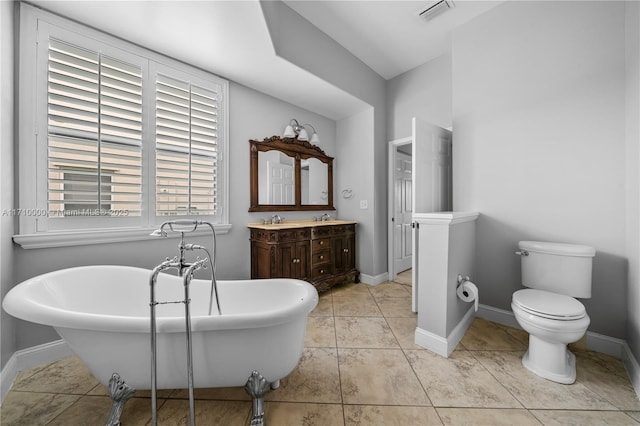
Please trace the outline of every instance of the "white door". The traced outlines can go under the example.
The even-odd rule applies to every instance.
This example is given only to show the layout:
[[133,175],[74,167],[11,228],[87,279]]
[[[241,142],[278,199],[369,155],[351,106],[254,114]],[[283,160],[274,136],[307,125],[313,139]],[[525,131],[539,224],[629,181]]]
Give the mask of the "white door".
[[276,205],[288,205],[295,204],[294,195],[294,175],[293,166],[282,164],[278,162],[267,161],[269,197],[269,203]]
[[[418,119],[414,117],[412,121],[412,149],[413,171],[413,213],[426,213],[452,210],[452,132]],[[417,262],[419,250],[417,234],[419,230],[414,229],[413,241],[412,274],[412,310],[417,313],[417,296],[420,280],[420,266]]]
[[396,275],[401,272],[411,268],[413,247],[412,238],[412,159],[410,155],[398,151],[395,157],[394,176],[394,212],[393,216],[394,236],[394,271]]

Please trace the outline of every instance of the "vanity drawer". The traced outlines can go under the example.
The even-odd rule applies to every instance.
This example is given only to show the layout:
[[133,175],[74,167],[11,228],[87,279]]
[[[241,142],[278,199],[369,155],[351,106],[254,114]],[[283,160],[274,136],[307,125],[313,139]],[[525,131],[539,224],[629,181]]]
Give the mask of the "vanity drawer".
[[328,264],[324,265],[314,266],[312,269],[312,279],[314,279],[329,275],[332,273],[332,269],[330,264]]
[[323,249],[321,250],[316,250],[312,252],[312,265],[317,266],[319,266],[330,262],[331,260],[331,249]]
[[316,239],[312,240],[312,251],[322,250],[325,249],[329,249],[331,246],[331,238],[319,238],[321,239]]
[[290,242],[302,240],[309,240],[310,232],[308,228],[305,229],[284,229],[278,231],[278,241],[283,242]]

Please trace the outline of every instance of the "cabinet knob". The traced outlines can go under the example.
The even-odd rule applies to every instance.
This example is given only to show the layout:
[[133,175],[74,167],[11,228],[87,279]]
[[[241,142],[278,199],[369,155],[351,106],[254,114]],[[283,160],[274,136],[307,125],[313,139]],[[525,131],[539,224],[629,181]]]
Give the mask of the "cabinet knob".
[[322,245],[324,244],[324,241],[320,241],[319,244]]
[[323,254],[322,256],[321,254],[319,257],[320,260],[323,260],[324,258]]
[[320,272],[320,274],[323,274],[325,272],[324,269],[321,269]]
[[292,259],[292,263],[300,263],[300,259]]
[[344,251],[343,252],[347,253],[350,251],[348,250],[350,249],[346,248],[342,250]]

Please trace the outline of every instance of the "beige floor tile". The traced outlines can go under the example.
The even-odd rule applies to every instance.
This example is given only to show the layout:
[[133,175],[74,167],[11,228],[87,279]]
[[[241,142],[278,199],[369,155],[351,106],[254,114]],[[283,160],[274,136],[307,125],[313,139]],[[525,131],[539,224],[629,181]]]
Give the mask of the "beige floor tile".
[[407,405],[430,406],[431,404],[401,349],[338,349],[343,398],[344,404],[382,405]]
[[435,407],[467,407],[490,408],[522,408],[521,404],[478,362],[469,351],[454,351],[447,359],[430,351],[406,351],[410,362]]
[[341,316],[373,316],[382,317],[382,314],[370,293],[364,293],[360,294],[355,294],[346,297],[342,296],[333,296],[333,304],[334,314],[336,317]]
[[[94,396],[84,396],[52,421],[46,426],[92,426],[104,424],[108,418],[111,408],[112,403],[110,397]],[[121,422],[127,426],[146,426],[151,419],[151,400],[147,398],[131,398],[126,404],[121,417]],[[160,407],[164,401],[158,401]]]
[[0,408],[0,421],[3,426],[34,426],[45,425],[75,403],[81,397],[77,395],[58,394],[50,393],[27,392],[10,391],[6,396]]
[[375,299],[384,317],[417,317],[417,314],[411,311],[411,297],[383,297]]
[[298,403],[270,402],[265,408],[265,420],[267,425],[286,426],[340,426],[344,425],[343,412],[342,404],[320,404]]
[[[96,396],[109,396],[109,391],[106,386],[99,383],[85,395]],[[170,397],[175,390],[171,389],[158,389],[156,394],[157,398],[161,398],[162,399]],[[151,398],[151,391],[149,390],[137,389],[134,394],[134,397],[141,398]]]
[[294,402],[327,403],[341,403],[340,384],[340,377],[338,369],[337,350],[333,348],[305,348],[299,364],[291,374],[281,380],[281,384],[279,388],[266,394],[265,400],[271,401]]
[[402,349],[425,349],[420,346],[415,344],[415,331],[417,324],[417,317],[407,317],[403,318],[386,318],[386,320]]
[[410,298],[412,294],[408,291],[406,286],[393,282],[387,282],[374,286],[370,286],[369,290],[376,299],[393,297]]
[[[246,392],[244,387],[228,387],[224,388],[198,388],[194,389],[194,398],[197,399],[221,400],[232,401],[244,401],[251,400],[251,396]],[[188,399],[188,389],[176,389],[170,395],[170,399]]]
[[343,348],[399,348],[399,345],[395,337],[385,319],[380,317],[335,317],[335,327],[337,342],[337,346]]
[[357,405],[345,405],[344,410],[345,426],[372,426],[376,425],[393,426],[420,426],[443,425],[438,415],[433,407],[399,406],[379,406]]
[[626,411],[626,414],[633,418],[635,420],[639,422],[640,422],[640,411]]
[[617,411],[601,411],[549,410],[532,410],[531,413],[537,417],[545,426],[590,426],[613,425],[636,425],[640,424],[632,418],[623,412]]
[[[251,410],[251,402],[245,402],[198,400],[195,403],[196,424],[216,424],[234,426],[243,426],[247,424]],[[181,426],[189,424],[189,401],[180,399],[171,399],[166,401],[158,411],[158,424],[164,426]]]
[[336,347],[336,334],[334,317],[309,317],[307,324],[304,347]]
[[472,353],[491,373],[497,379],[527,408],[536,409],[615,410],[614,406],[579,382],[569,385],[559,384],[542,378],[529,371],[521,364],[521,352],[493,351],[477,351]]
[[476,317],[466,332],[461,341],[464,347],[468,350],[490,350],[525,351],[527,346],[511,335],[503,328],[498,326],[494,323],[486,320],[482,318]]
[[329,292],[320,293],[318,305],[314,309],[310,314],[311,317],[320,316],[333,316],[333,305],[331,292],[327,291]]
[[412,281],[412,269],[409,269],[404,271],[397,274],[395,280],[394,278],[394,282],[401,283],[399,284],[411,285]]
[[511,336],[520,342],[526,347],[528,347],[529,341],[529,333],[528,333],[524,330],[516,328],[504,326],[501,327]]
[[331,293],[333,297],[350,297],[356,295],[369,294],[369,288],[372,286],[362,283],[349,283],[337,285],[331,288]]
[[[52,426],[66,426],[70,425],[79,426],[92,426],[105,423],[109,416],[112,403],[110,397],[96,396],[83,396],[70,407],[48,424]],[[140,423],[131,423],[134,424],[144,425],[150,418],[148,415],[144,422]],[[131,422],[127,421],[127,425]]]
[[451,426],[463,425],[498,426],[502,425],[507,426],[540,426],[541,423],[529,412],[524,409],[494,409],[472,408],[436,408],[436,410],[442,420],[444,425]]
[[624,410],[636,411],[640,410],[640,403],[624,366],[621,361],[613,357],[607,355],[594,352],[576,352],[577,362],[577,381],[589,388],[590,390],[609,401],[619,409]]
[[99,383],[77,357],[69,357],[50,364],[45,368],[30,376],[25,378],[19,382],[15,383],[13,389],[23,391],[32,391],[71,394],[85,394],[91,390]]

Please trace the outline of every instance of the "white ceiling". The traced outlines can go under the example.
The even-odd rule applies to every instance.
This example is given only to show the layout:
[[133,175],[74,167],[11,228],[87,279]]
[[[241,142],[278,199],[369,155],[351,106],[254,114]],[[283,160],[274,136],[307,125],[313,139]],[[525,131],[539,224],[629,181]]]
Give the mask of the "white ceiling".
[[157,1],[135,0],[31,0],[30,2],[48,10],[171,57],[193,65],[223,77],[335,120],[350,116],[366,107],[362,101],[275,55],[260,4],[257,0],[245,1],[190,1],[168,0]]
[[[226,78],[335,120],[345,118],[363,110],[367,105],[362,101],[293,64],[275,55],[260,4],[257,0],[239,1],[207,1],[83,0],[79,1],[31,0],[36,5],[150,49],[209,71]],[[327,1],[285,1],[294,9],[385,78],[390,78],[442,54],[448,47],[452,28],[501,2],[456,0],[456,7],[428,23],[415,15],[428,1]]]
[[452,30],[457,27],[503,2],[499,1],[453,0],[454,7],[428,21],[420,17],[417,13],[437,2],[432,0],[392,1],[375,0],[343,1],[283,0],[286,4],[344,47],[384,78],[389,79],[418,66],[449,51],[450,47]]

